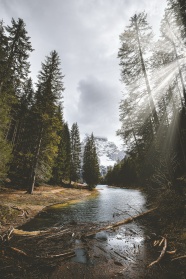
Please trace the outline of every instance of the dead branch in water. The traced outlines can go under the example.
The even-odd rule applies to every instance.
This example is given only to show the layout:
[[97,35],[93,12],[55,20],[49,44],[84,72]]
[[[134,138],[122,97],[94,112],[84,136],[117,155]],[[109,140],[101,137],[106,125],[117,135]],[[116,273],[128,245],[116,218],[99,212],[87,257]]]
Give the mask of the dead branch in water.
[[154,261],[148,265],[148,268],[159,262],[163,257],[165,254],[167,247],[167,239],[165,238],[163,238],[163,241],[162,244],[164,241],[164,245],[160,255],[157,260]]
[[112,229],[116,227],[130,223],[135,220],[140,218],[154,211],[157,208],[152,208],[154,209],[151,209],[145,212],[141,213],[137,215],[123,220],[113,224],[100,228],[90,233],[83,235],[81,236],[84,237],[88,237],[92,236],[101,231]]

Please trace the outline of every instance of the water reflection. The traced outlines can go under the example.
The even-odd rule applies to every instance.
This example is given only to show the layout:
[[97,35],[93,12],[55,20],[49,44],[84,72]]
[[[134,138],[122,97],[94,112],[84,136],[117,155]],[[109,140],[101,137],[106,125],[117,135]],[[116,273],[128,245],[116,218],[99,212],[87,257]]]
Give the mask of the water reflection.
[[87,199],[87,200],[77,203],[71,204],[52,206],[47,209],[47,211],[42,212],[35,218],[25,225],[24,224],[23,229],[32,230],[43,229],[51,227],[56,225],[60,226],[66,223],[73,222],[116,222],[130,216],[138,214],[137,212],[145,210],[144,206],[145,202],[145,198],[141,192],[137,190],[114,188],[112,188],[105,185],[98,185],[96,189],[100,192],[96,197]]

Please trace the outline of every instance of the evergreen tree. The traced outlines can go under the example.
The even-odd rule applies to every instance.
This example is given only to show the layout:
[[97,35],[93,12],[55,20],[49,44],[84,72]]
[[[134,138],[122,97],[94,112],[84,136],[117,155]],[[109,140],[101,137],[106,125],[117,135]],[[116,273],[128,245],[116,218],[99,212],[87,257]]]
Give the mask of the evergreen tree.
[[30,64],[28,61],[29,56],[33,49],[30,42],[30,37],[28,37],[27,32],[25,26],[26,26],[23,20],[19,18],[17,22],[12,18],[12,25],[5,28],[7,33],[7,42],[8,44],[6,48],[6,54],[4,57],[4,70],[1,74],[0,79],[0,94],[3,90],[3,86],[5,91],[10,82],[18,95],[21,86],[23,82],[27,79],[29,71]]
[[94,188],[98,183],[99,181],[99,166],[97,153],[96,149],[95,142],[93,134],[89,137],[87,137],[87,139],[84,151],[83,158],[83,178],[88,185],[89,185],[90,189]]
[[62,91],[64,90],[63,81],[62,82],[63,77],[60,68],[60,59],[56,51],[52,51],[49,56],[46,57],[45,63],[42,63],[42,68],[38,76],[37,90],[36,94],[35,103],[33,107],[33,114],[35,125],[33,133],[32,158],[31,166],[29,174],[29,183],[28,192],[32,194],[34,187],[36,177],[38,181],[48,181],[52,175],[52,171],[55,158],[57,156],[58,146],[60,138],[57,132],[60,128],[60,123],[58,115],[58,109],[61,97]]
[[63,180],[68,181],[70,180],[70,155],[71,157],[70,148],[70,134],[68,126],[67,122],[66,124],[65,122],[64,125],[61,118],[61,127],[59,131],[60,141],[58,147],[58,153],[54,164],[51,182],[57,184],[61,184]]
[[147,51],[149,50],[149,45],[153,37],[151,28],[147,22],[147,15],[143,12],[144,13],[135,14],[130,20],[130,25],[126,29],[120,36],[121,46],[118,53],[118,57],[120,58],[121,73],[122,81],[129,87],[131,92],[134,92],[136,88],[143,89],[142,85],[144,79],[147,94],[148,98],[149,107],[149,111],[152,116],[153,123],[154,129],[157,130],[159,122],[158,117],[153,98],[149,80],[147,72],[147,67],[148,63],[147,59],[145,59]]
[[182,36],[182,37],[185,41],[186,33],[186,4],[185,0],[168,0],[168,6],[171,12],[172,14],[173,12],[177,25],[179,26]]
[[78,181],[80,178],[81,160],[81,147],[79,129],[77,123],[74,123],[72,126],[70,134],[71,150],[71,158],[70,177],[70,181]]
[[35,123],[33,120],[33,113],[32,109],[34,102],[34,91],[31,78],[29,78],[27,82],[25,82],[24,88],[24,92],[21,97],[19,102],[17,105],[17,114],[18,118],[17,125],[17,129],[14,138],[14,144],[12,150],[12,159],[10,162],[10,167],[8,175],[14,185],[18,185],[20,187],[25,186],[28,180],[28,174],[30,166],[30,162],[32,157],[32,143],[34,132],[34,127]]
[[[3,21],[0,21],[0,85],[3,82],[4,70],[6,66],[6,64],[8,53],[8,37],[6,35],[5,31],[5,27]],[[1,85],[0,87],[1,89]]]
[[26,81],[29,71],[29,65],[28,58],[31,51],[33,50],[26,31],[24,22],[20,19],[16,22],[12,18],[12,26],[4,27],[2,20],[0,23],[0,119],[1,123],[0,132],[0,140],[1,158],[3,161],[4,166],[2,171],[5,175],[4,169],[8,170],[7,163],[9,162],[11,150],[14,145],[14,139],[19,136],[17,134],[19,123],[18,114],[18,109],[21,96],[24,90],[23,91],[24,82]]

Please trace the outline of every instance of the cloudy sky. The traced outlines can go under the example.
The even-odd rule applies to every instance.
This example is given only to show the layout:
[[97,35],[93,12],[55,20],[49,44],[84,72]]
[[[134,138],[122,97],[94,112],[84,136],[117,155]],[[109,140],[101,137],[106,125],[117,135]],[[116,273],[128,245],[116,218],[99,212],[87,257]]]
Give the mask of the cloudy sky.
[[122,97],[122,92],[124,88],[120,81],[120,73],[119,62],[117,55],[120,44],[119,40],[119,36],[124,30],[126,25],[128,25],[130,17],[137,13],[145,10],[148,14],[148,20],[153,28],[154,33],[158,33],[159,25],[166,4],[166,0],[0,0],[0,15],[6,25],[10,25],[12,16],[14,19],[21,18],[25,21],[28,34],[31,38],[32,45],[35,50],[30,58],[31,62],[31,76],[36,83],[38,71],[41,69],[41,63],[50,52],[55,49],[60,54],[62,71],[65,76],[64,81],[65,88],[64,97],[64,117],[71,127],[72,123],[76,122],[78,123],[81,135],[93,132],[95,136],[103,136],[113,141],[117,142],[120,140],[116,136],[116,130],[120,127],[119,118],[119,102]]

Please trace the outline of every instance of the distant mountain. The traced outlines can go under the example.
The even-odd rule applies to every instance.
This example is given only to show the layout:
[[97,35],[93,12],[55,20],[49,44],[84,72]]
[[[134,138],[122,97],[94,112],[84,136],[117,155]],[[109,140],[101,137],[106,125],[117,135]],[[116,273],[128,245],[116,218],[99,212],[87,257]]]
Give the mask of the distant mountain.
[[[105,175],[109,166],[114,166],[117,162],[122,160],[124,158],[125,154],[122,148],[122,147],[117,146],[114,142],[110,142],[106,137],[97,137],[99,136],[95,137],[95,142],[98,156],[99,160],[100,169],[101,175]],[[82,148],[82,155],[83,155],[85,143],[86,143],[86,135],[85,137],[81,144]]]

